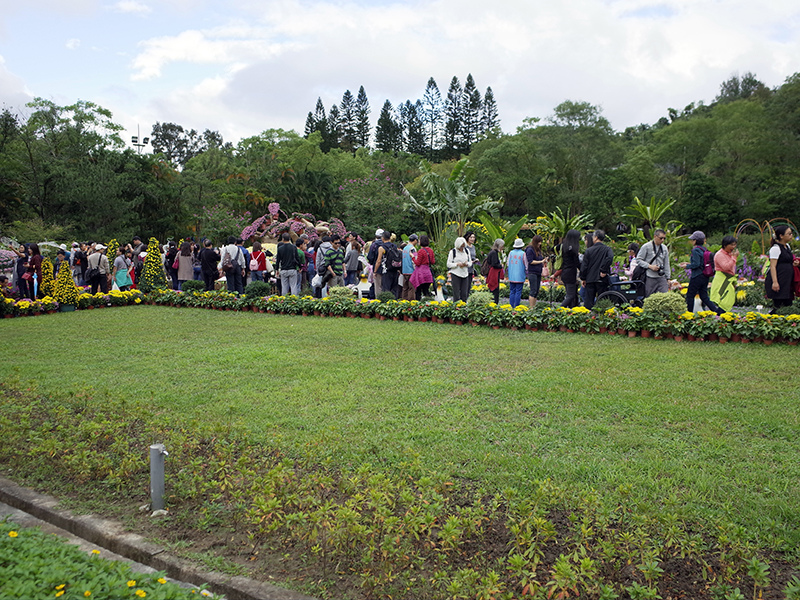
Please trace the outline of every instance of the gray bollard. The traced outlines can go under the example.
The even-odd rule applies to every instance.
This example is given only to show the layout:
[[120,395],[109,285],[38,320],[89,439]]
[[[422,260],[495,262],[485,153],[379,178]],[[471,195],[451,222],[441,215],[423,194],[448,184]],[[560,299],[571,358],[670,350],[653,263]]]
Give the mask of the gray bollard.
[[155,444],[150,446],[150,476],[151,508],[152,511],[161,510],[165,509],[165,474],[164,465],[165,457],[169,454],[163,444]]

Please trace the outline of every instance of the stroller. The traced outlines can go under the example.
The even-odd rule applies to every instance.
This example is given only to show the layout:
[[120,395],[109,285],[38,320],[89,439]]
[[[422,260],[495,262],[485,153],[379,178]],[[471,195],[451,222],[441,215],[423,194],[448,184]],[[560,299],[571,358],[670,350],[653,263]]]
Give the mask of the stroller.
[[645,294],[645,281],[636,280],[622,281],[615,277],[616,281],[612,280],[607,291],[604,292],[597,297],[596,302],[604,298],[608,299],[616,306],[628,305],[636,307],[642,307]]

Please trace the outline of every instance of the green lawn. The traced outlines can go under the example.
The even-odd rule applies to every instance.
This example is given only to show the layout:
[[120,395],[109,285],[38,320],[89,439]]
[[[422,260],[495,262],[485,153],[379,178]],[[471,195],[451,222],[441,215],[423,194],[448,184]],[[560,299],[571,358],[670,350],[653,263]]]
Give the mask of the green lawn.
[[275,440],[287,450],[318,442],[336,465],[371,463],[377,468],[399,468],[417,454],[423,466],[469,480],[491,491],[511,486],[524,490],[543,477],[568,487],[597,490],[607,499],[629,492],[643,509],[666,502],[685,518],[727,516],[763,537],[778,532],[794,544],[800,543],[800,463],[798,350],[794,347],[675,342],[586,335],[499,330],[447,325],[271,315],[138,306],[0,321],[0,338],[7,349],[0,365],[0,378],[57,397],[81,392],[93,381],[93,402],[124,398],[145,399],[182,417],[240,423],[255,437]]

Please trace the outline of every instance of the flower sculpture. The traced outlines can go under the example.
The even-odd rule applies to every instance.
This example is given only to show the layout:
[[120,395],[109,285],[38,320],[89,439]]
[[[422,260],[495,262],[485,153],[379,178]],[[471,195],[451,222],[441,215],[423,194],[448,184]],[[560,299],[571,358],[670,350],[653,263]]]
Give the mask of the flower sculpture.
[[72,277],[71,269],[65,267],[59,268],[58,276],[55,282],[54,291],[52,295],[55,301],[62,305],[77,305],[79,293]]
[[50,259],[44,256],[41,266],[42,280],[39,284],[43,294],[45,295],[52,296],[55,286],[54,271],[54,267]]
[[140,290],[146,293],[153,290],[166,287],[166,279],[160,253],[159,244],[157,238],[151,237],[148,244],[147,255],[144,262],[138,286]]

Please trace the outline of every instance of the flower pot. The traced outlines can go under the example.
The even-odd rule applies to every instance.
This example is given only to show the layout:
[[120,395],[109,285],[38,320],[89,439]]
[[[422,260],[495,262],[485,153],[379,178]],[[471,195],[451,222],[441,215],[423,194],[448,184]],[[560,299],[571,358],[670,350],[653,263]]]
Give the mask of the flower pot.
[[662,340],[665,338],[661,335],[656,334],[656,335],[653,336],[654,341],[655,340]]
[[314,310],[313,312],[314,316],[320,316],[321,314],[321,312],[317,310]]
[[95,308],[95,306],[91,305],[90,305],[86,308],[90,309],[90,310]]
[[463,321],[459,320],[457,320],[453,323],[457,325],[462,325],[463,323]]
[[369,319],[373,316],[369,314],[361,314],[362,318]]
[[741,335],[736,333],[731,335],[731,341],[734,342],[740,342],[741,340]]
[[265,313],[266,311],[266,309],[264,308],[260,308],[259,311],[261,313]]
[[741,337],[741,342],[744,343],[749,343],[751,342],[750,338],[746,337]]
[[697,338],[693,335],[689,334],[687,337],[688,341],[696,341]]
[[673,339],[678,342],[682,342],[683,340],[683,336],[681,335],[673,335]]
[[625,331],[623,328],[618,328],[617,330],[617,334],[622,336],[625,335],[626,332]]
[[513,331],[517,331],[518,329],[518,327],[516,326],[512,326],[509,328]]
[[650,330],[646,330],[642,329],[640,333],[641,337],[646,338],[650,338],[651,336],[651,332]]
[[599,329],[599,333],[603,334],[607,332],[607,328],[605,327],[600,327]]
[[719,343],[723,344],[728,342],[728,338],[726,337],[718,337],[718,339]]
[[379,320],[383,321],[386,320],[386,316],[382,315],[380,315],[378,316]]
[[421,317],[417,320],[419,320],[419,322],[427,322],[428,320],[428,318],[426,317]]
[[607,333],[611,335],[616,335],[617,331],[614,329],[609,329],[608,328]]
[[5,318],[13,318],[13,315],[9,314],[5,314],[4,317]]
[[470,324],[474,327],[476,327],[480,325],[481,324],[475,321],[470,321]]
[[637,332],[635,331],[628,331],[628,337],[633,338],[634,338],[637,336]]
[[399,317],[395,316],[393,316],[392,319],[394,321],[399,321],[400,319]]
[[796,346],[798,345],[798,340],[790,340],[786,341],[787,345]]
[[260,309],[256,306],[252,306],[252,308],[251,306],[252,312],[258,312],[259,310]]
[[709,341],[718,341],[719,337],[718,334],[713,333],[706,335],[706,340]]
[[567,327],[562,325],[563,326],[559,326],[559,328],[558,328],[560,332],[565,332],[567,331]]
[[500,328],[499,327],[498,325],[491,325],[492,329],[496,330]]
[[774,340],[772,339],[765,339],[767,338],[763,339],[763,343],[768,346],[773,344]]

